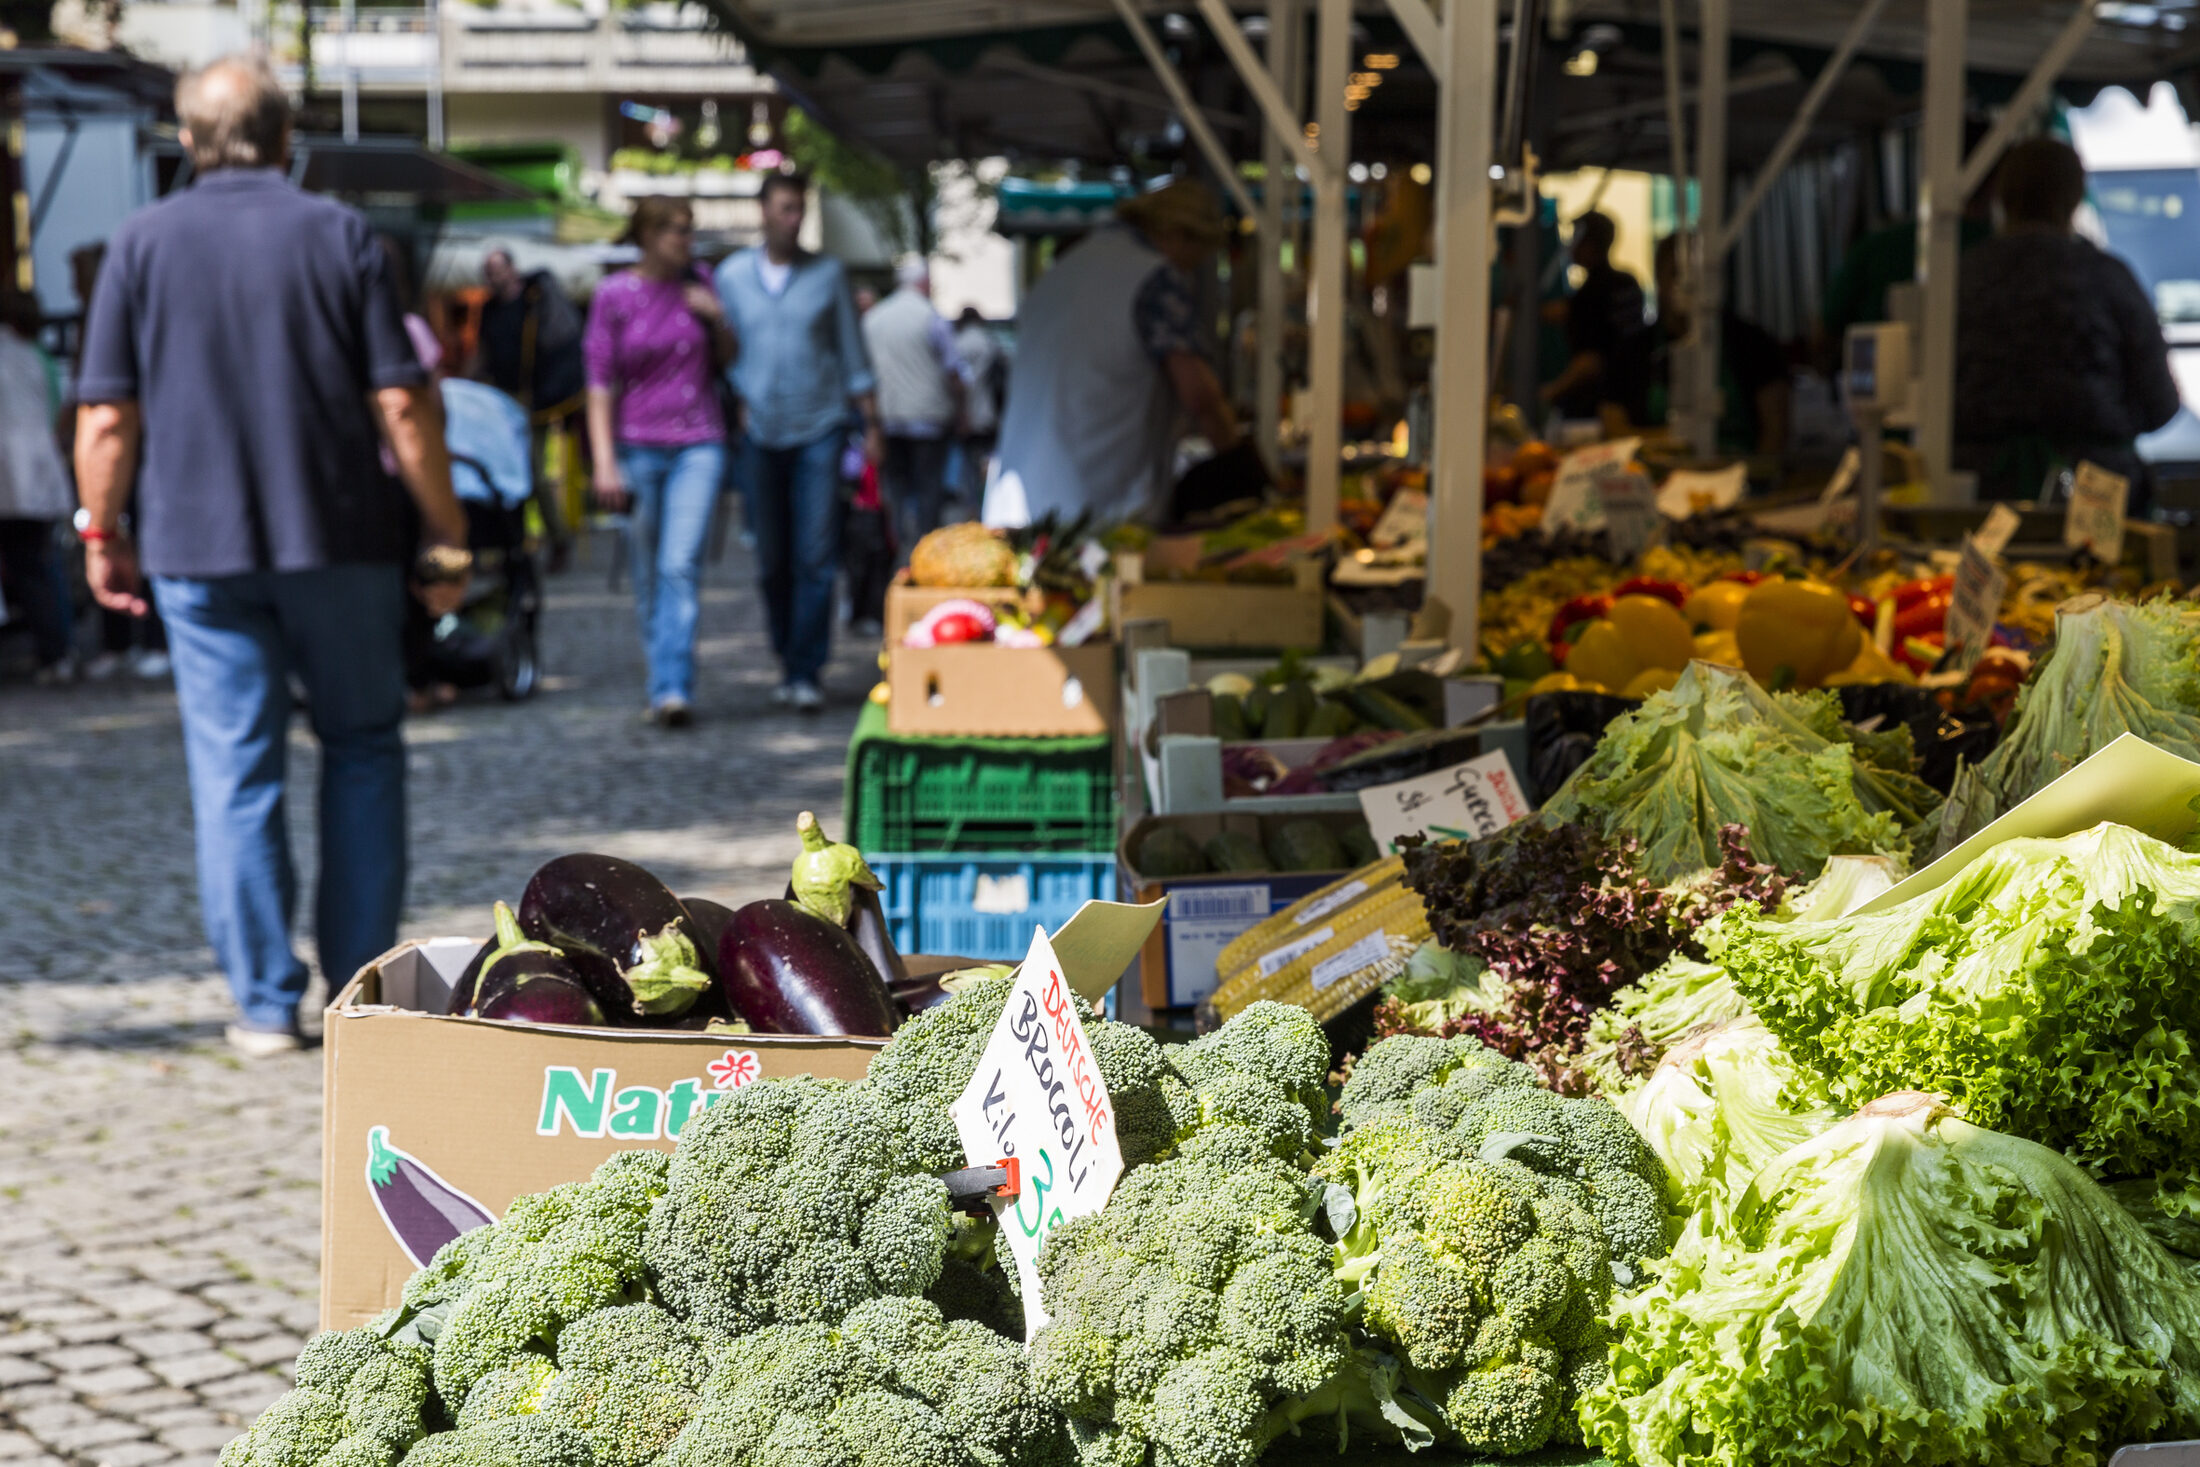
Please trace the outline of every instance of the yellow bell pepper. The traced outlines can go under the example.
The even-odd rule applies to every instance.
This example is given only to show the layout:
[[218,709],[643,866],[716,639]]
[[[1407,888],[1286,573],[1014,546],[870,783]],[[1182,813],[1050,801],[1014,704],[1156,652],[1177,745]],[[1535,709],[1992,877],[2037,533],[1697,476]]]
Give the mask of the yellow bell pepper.
[[1865,637],[1857,657],[1845,668],[1827,678],[1823,685],[1831,687],[1892,682],[1913,686],[1917,680],[1914,673],[1879,648],[1871,638]]
[[1565,691],[1609,692],[1607,688],[1602,685],[1586,681],[1570,671],[1556,671],[1535,680],[1526,690],[1526,696]]
[[1738,624],[1742,604],[1753,587],[1741,581],[1723,580],[1707,584],[1693,593],[1682,608],[1683,615],[1692,626],[1718,631],[1732,632]]
[[1696,634],[1693,640],[1696,658],[1725,667],[1739,669],[1743,666],[1742,655],[1734,632],[1730,630],[1711,630]]
[[1647,594],[1618,597],[1608,615],[1593,622],[1575,639],[1567,656],[1567,671],[1612,690],[1626,687],[1648,669],[1665,669],[1678,673],[1694,655],[1694,644],[1686,622],[1670,603]]
[[1620,690],[1620,696],[1632,699],[1644,699],[1661,692],[1669,690],[1677,684],[1681,674],[1669,668],[1655,667],[1645,669]]
[[1816,688],[1854,661],[1865,638],[1843,592],[1818,581],[1773,579],[1752,587],[1743,603],[1735,634],[1746,671],[1767,689]]

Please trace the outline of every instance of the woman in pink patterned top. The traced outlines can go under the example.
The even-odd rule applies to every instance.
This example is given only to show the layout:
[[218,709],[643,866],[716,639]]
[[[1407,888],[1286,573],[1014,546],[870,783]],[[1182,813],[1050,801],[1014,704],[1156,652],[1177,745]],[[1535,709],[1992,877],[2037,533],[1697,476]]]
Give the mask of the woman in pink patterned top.
[[603,281],[591,305],[584,341],[596,498],[605,509],[630,511],[631,565],[648,675],[650,718],[664,728],[689,724],[694,694],[694,655],[702,558],[723,472],[725,432],[715,389],[716,372],[733,357],[735,342],[716,293],[694,265],[692,211],[683,201],[655,196],[637,202],[627,238],[642,250],[638,264]]

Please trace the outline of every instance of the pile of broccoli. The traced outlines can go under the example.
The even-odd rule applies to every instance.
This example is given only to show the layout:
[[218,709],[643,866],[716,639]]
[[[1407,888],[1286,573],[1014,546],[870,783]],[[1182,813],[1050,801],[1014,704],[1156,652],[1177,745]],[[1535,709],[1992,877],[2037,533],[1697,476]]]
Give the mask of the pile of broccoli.
[[1113,1101],[1127,1169],[1105,1209],[1057,1227],[1038,1259],[1045,1318],[1027,1347],[1015,1271],[993,1225],[954,1214],[939,1175],[966,1163],[947,1108],[965,1088],[1013,985],[1005,978],[975,984],[904,1026],[859,1082],[769,1079],[736,1090],[686,1126],[674,1151],[614,1155],[587,1181],[516,1201],[502,1220],[456,1238],[408,1283],[399,1309],[306,1346],[293,1389],[223,1452],[226,1467],[1251,1467],[1283,1437],[1331,1450],[1366,1441],[1511,1454],[1578,1439],[1573,1400],[1604,1377],[1609,1301],[1667,1246],[1659,1165],[1605,1101],[1562,1099],[1472,1040],[1386,1039],[1360,1057],[1340,1095],[1329,1085],[1330,1044],[1305,1009],[1260,1002],[1193,1044],[1162,1046],[1142,1030],[1087,1015],[1086,1028]]

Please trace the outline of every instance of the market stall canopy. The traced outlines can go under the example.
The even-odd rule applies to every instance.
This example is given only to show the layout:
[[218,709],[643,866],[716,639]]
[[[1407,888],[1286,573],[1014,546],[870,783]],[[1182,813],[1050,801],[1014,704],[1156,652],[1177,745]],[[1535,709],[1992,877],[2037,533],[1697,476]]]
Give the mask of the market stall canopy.
[[291,176],[305,190],[354,200],[399,198],[427,204],[475,203],[500,200],[529,201],[535,196],[525,185],[431,149],[406,137],[362,138],[352,141],[301,133],[294,141]]
[[[985,153],[1117,161],[1125,137],[1160,134],[1175,111],[1106,0],[704,0],[708,7],[795,96],[841,133],[903,164]],[[1587,44],[1601,53],[1595,74],[1560,78],[1554,167],[1594,164],[1662,167],[1665,156],[1658,0],[1582,0],[1559,47],[1570,55]],[[1733,165],[1745,171],[1773,145],[1856,11],[1854,0],[1733,0]],[[2111,4],[2061,79],[2060,94],[2082,105],[2108,84],[2145,88],[2200,67],[2200,0],[2166,0],[2156,5]],[[1924,56],[1923,5],[1900,0],[1886,14],[1818,120],[1822,137],[1880,127],[1917,110]],[[1397,53],[1401,63],[1360,109],[1354,123],[1357,151],[1412,156],[1429,150],[1437,87],[1382,0],[1356,0],[1356,27],[1370,49]],[[2071,0],[1971,0],[1968,44],[1972,96],[1988,106],[2007,100],[2071,13]],[[1248,158],[1259,149],[1254,116],[1219,48],[1191,6],[1144,5],[1226,146]],[[1240,10],[1253,31],[1262,17]]]

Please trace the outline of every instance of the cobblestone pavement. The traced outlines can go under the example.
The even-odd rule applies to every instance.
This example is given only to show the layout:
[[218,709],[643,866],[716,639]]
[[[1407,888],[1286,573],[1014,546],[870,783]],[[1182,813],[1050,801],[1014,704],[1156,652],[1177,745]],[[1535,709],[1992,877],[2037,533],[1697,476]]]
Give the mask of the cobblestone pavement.
[[[107,686],[56,690],[0,689],[0,1467],[141,1467],[204,1463],[283,1388],[290,1360],[317,1322],[321,1059],[314,1053],[246,1065],[220,1042],[230,1005],[197,923],[188,800],[174,698],[164,690]],[[697,727],[680,734],[644,728],[642,676],[629,598],[607,590],[600,559],[555,581],[544,625],[545,688],[531,703],[467,702],[408,724],[413,847],[406,937],[485,932],[490,901],[514,898],[537,863],[571,849],[596,849],[641,860],[681,889],[735,902],[779,892],[791,854],[794,814],[812,807],[838,831],[842,753],[871,670],[868,650],[843,647],[827,683],[835,701],[821,717],[779,712],[767,700],[775,676],[744,557],[731,551],[705,592]],[[311,877],[313,744],[294,732],[291,819],[303,876]]]

